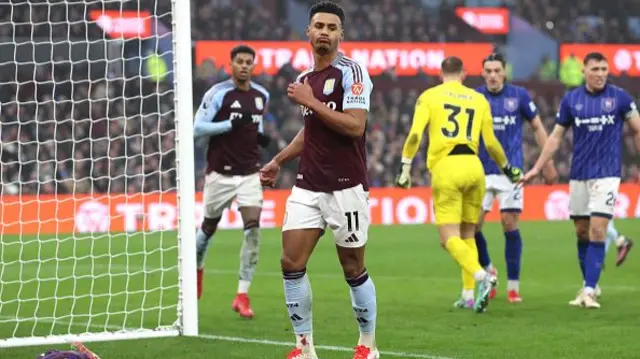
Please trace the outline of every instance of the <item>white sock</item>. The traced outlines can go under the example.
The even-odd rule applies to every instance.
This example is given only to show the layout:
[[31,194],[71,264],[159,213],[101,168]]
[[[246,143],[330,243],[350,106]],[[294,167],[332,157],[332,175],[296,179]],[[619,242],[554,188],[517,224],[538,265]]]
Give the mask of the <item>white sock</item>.
[[487,276],[487,272],[485,270],[481,270],[474,273],[474,278],[476,281],[477,282],[483,281],[486,277]]
[[507,285],[507,290],[514,290],[518,292],[519,292],[519,280],[508,280]]
[[296,348],[298,348],[302,349],[303,354],[316,354],[314,345],[312,332],[305,334],[296,335]]
[[251,286],[251,281],[245,280],[239,280],[238,285],[237,293],[240,294],[247,294],[249,290],[250,284]]
[[462,292],[462,299],[465,301],[472,300],[476,297],[475,296],[474,290],[468,289],[464,289]]
[[587,295],[594,295],[595,293],[595,289],[591,287],[585,287],[584,289],[584,293]]
[[626,239],[624,235],[619,235],[616,239],[615,241],[616,247],[621,247],[624,243]]

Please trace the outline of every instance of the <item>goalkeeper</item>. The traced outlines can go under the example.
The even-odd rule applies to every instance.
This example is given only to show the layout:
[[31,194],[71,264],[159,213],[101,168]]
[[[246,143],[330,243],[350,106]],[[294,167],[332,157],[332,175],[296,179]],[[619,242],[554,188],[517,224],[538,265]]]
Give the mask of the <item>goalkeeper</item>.
[[484,312],[488,304],[490,291],[497,285],[497,278],[487,272],[480,266],[474,237],[481,210],[482,200],[485,193],[485,176],[483,167],[477,155],[481,134],[491,156],[502,169],[512,182],[517,182],[522,174],[520,169],[510,166],[504,152],[493,131],[493,121],[489,105],[484,96],[463,85],[464,74],[462,61],[456,57],[448,57],[442,63],[441,70],[442,84],[423,92],[417,100],[412,126],[404,146],[401,171],[396,180],[396,185],[408,189],[411,184],[410,172],[412,160],[418,150],[424,130],[429,125],[429,144],[427,166],[432,176],[432,186],[436,221],[442,245],[463,269],[463,280],[475,280],[477,284],[475,298],[469,298],[476,313]]

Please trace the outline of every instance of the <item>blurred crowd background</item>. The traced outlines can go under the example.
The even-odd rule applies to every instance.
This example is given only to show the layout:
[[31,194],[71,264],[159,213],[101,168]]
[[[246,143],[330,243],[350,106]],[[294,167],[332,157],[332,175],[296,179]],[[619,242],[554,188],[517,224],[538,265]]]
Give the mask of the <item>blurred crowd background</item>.
[[[156,23],[171,28],[170,1],[108,2],[34,1],[0,5],[0,37],[13,46],[0,49],[0,89],[1,119],[0,177],[3,194],[167,191],[176,187],[173,76],[152,76],[142,60],[158,48],[159,38],[132,39],[102,47],[111,54],[92,61],[49,51],[39,61],[33,43],[98,42],[107,37],[96,24],[84,20],[91,9],[142,9],[156,15]],[[640,14],[640,3],[624,0],[606,2],[587,0],[575,4],[560,0],[352,0],[340,2],[347,12],[344,37],[350,41],[454,43],[491,42],[495,50],[505,54],[509,62],[508,73],[513,81],[529,88],[548,131],[552,128],[559,101],[567,88],[580,85],[579,61],[560,61],[558,51],[559,43],[607,44],[634,44],[640,37],[640,20],[627,14]],[[192,0],[192,40],[228,40],[239,41],[263,40],[284,41],[303,40],[308,7],[316,1],[296,0]],[[402,146],[411,123],[415,101],[421,91],[438,83],[437,77],[421,74],[411,77],[396,76],[392,69],[372,79],[375,85],[367,131],[369,177],[372,186],[390,186],[397,170]],[[255,76],[254,80],[270,90],[271,98],[264,128],[275,140],[264,153],[265,162],[288,144],[302,126],[299,108],[289,102],[285,88],[299,72],[286,64],[276,74]],[[461,7],[500,7],[510,10],[511,33],[486,35],[456,15],[456,8]],[[205,91],[214,84],[227,78],[221,59],[193,67],[193,105],[196,110]],[[637,154],[630,134],[625,128],[623,181],[638,180]],[[570,164],[571,139],[568,135],[555,160],[562,181],[566,183]],[[525,167],[529,168],[539,152],[529,127],[525,125]],[[202,189],[206,144],[201,141],[196,144],[197,189]],[[416,185],[429,185],[429,176],[424,168],[424,148],[416,160],[413,180]],[[637,98],[640,93],[640,87],[630,74],[622,73],[611,81],[624,87]],[[292,162],[284,168],[278,187],[287,188],[294,184],[296,163]],[[113,48],[123,64],[122,68],[113,68]],[[522,35],[539,42],[537,47],[522,41]],[[481,85],[481,78],[470,77],[467,85]],[[22,50],[35,52],[32,57],[19,55]],[[533,48],[537,49],[536,57],[529,55]]]

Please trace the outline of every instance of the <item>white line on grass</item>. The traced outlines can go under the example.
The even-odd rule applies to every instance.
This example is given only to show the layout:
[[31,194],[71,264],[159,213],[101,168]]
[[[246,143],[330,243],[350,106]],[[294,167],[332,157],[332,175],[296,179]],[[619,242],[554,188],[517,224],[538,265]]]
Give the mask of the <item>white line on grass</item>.
[[[24,322],[36,321],[41,323],[45,323],[70,326],[99,329],[103,331],[106,329],[113,331],[120,331],[127,330],[123,326],[111,325],[103,325],[84,322],[61,320],[53,318],[18,318],[11,316],[0,316],[0,321],[5,323],[13,321]],[[265,339],[261,339],[237,337],[208,334],[201,334],[197,337],[204,339],[240,343],[254,344],[276,346],[285,346],[289,347],[293,345],[293,342],[277,341]],[[380,355],[403,358],[430,359],[455,359],[448,357],[425,354],[397,352],[391,351],[380,351]],[[317,349],[340,352],[350,352],[354,348],[336,346],[320,345],[316,345]],[[128,331],[132,331],[139,330],[139,328],[128,328]]]
[[[234,337],[222,336],[206,334],[202,334],[198,336],[207,339],[241,343],[246,343],[276,346],[293,346],[292,342],[277,341],[261,339]],[[453,359],[455,358],[448,357],[425,354],[384,351],[380,351],[381,356],[386,356],[404,358],[431,359]],[[343,352],[349,352],[353,351],[353,348],[343,347],[338,346],[316,345],[316,348],[328,351]]]

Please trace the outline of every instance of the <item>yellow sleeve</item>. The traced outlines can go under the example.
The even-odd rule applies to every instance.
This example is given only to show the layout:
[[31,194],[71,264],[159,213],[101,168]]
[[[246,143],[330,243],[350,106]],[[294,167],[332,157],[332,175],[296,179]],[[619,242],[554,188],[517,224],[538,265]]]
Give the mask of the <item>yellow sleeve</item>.
[[411,128],[402,150],[402,162],[405,163],[410,164],[416,153],[420,145],[424,131],[429,122],[429,109],[425,94],[423,94],[417,99]]
[[495,135],[493,127],[493,121],[490,109],[488,105],[487,105],[482,123],[482,136],[487,150],[492,159],[498,164],[500,168],[504,168],[508,164],[508,160],[505,154],[504,150]]

